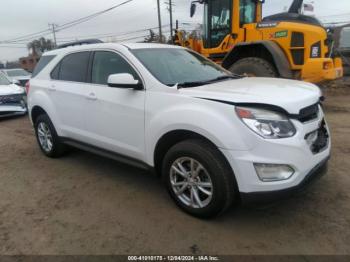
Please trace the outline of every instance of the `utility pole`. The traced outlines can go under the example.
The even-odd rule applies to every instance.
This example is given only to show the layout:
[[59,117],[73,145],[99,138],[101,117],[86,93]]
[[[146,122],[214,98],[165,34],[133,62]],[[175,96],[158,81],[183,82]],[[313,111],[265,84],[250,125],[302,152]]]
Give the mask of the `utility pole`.
[[59,25],[52,23],[53,24],[49,23],[49,26],[53,34],[54,39],[54,43],[56,47],[57,46],[56,33],[56,27]]
[[160,0],[157,0],[158,16],[159,32],[159,41],[161,44],[162,40],[162,26],[161,19],[160,4]]
[[173,11],[172,9],[173,5],[172,0],[169,0],[169,2],[166,2],[164,3],[168,5],[168,8],[167,8],[170,14],[170,31],[171,39],[173,39]]

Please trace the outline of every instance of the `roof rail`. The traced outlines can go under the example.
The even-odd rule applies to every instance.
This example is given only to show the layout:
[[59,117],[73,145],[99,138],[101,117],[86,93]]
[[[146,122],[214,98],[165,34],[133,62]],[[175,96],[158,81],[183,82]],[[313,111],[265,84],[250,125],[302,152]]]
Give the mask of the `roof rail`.
[[64,44],[57,46],[56,49],[66,48],[66,47],[82,45],[87,44],[92,44],[105,43],[101,40],[97,39],[87,39],[85,40],[77,41]]

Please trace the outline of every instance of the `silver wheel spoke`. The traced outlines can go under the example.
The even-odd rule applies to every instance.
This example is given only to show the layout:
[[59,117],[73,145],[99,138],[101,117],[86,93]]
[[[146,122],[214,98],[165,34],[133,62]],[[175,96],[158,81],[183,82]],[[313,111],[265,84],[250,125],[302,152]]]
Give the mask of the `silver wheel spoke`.
[[47,141],[48,149],[51,150],[52,146],[52,142],[48,139]]
[[190,201],[190,206],[195,207],[194,204],[194,190],[195,189],[191,188],[190,193],[190,197],[191,203]]
[[185,183],[186,185],[189,184],[185,181],[180,181],[182,182],[171,182],[173,186],[183,186]]
[[211,194],[213,193],[209,191],[200,186],[198,186],[198,189],[205,194],[209,196],[213,195]]
[[172,169],[176,171],[174,172],[176,172],[180,175],[185,178],[187,178],[187,175],[185,171],[185,173],[178,169],[177,167],[173,166],[172,165]]
[[192,188],[193,193],[194,197],[194,199],[197,203],[200,208],[204,207],[203,206],[202,202],[198,194],[198,190],[194,188]]
[[175,193],[178,195],[182,194],[185,190],[187,188],[187,184],[185,184]]
[[45,134],[43,130],[39,128],[38,131],[39,136],[44,136]]
[[199,173],[203,168],[199,163],[194,171],[193,176],[194,177],[196,177],[200,174]]
[[182,173],[186,174],[186,177],[188,172],[187,170],[186,170],[182,164],[183,163],[178,162],[177,164]]
[[198,186],[209,188],[212,188],[212,184],[209,182],[200,182],[196,183],[197,185]]

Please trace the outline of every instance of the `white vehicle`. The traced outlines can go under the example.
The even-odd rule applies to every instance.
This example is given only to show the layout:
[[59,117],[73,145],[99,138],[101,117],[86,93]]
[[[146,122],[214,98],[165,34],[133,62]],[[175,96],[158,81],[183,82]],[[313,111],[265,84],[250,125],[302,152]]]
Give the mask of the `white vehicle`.
[[0,118],[3,117],[22,115],[26,114],[27,110],[26,105],[26,95],[24,89],[12,83],[4,74],[0,72]]
[[267,199],[279,199],[280,195],[296,190],[325,170],[331,147],[329,133],[320,102],[321,92],[315,85],[298,81],[262,78],[244,78],[235,76],[195,52],[177,46],[141,44],[95,44],[59,49],[45,53],[29,85],[29,109],[39,145],[44,154],[50,157],[59,157],[67,144],[145,168],[150,168],[161,174],[172,197],[178,205],[187,212],[197,217],[209,217],[217,215],[237,201],[259,201]]
[[0,70],[14,83],[17,83],[22,86],[24,87],[31,77],[31,74],[26,71],[25,70],[20,68],[15,68],[17,69],[4,69]]

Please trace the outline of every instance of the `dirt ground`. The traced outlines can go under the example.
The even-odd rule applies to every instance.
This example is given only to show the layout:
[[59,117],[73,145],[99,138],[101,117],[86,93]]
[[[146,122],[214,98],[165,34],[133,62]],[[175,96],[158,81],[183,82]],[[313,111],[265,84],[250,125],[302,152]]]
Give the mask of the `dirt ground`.
[[[177,208],[170,199],[158,178],[149,173],[97,156],[81,151],[74,151],[64,158],[54,160],[44,157],[39,150],[27,117],[0,120],[0,254],[214,254],[350,254],[350,88],[343,87],[325,91],[327,117],[332,133],[333,151],[328,174],[315,183],[305,192],[275,206],[262,208],[239,207],[216,219],[207,221],[190,217]],[[350,82],[344,81],[343,86]]]

